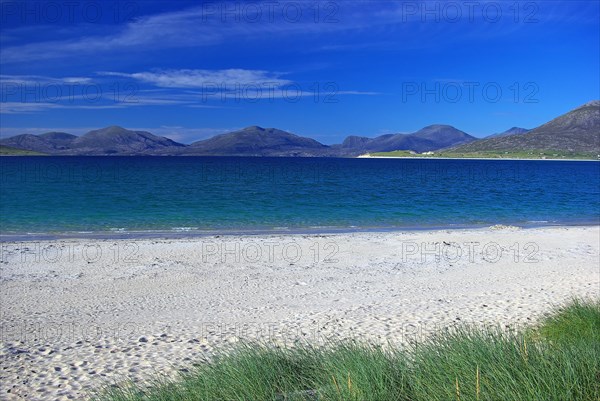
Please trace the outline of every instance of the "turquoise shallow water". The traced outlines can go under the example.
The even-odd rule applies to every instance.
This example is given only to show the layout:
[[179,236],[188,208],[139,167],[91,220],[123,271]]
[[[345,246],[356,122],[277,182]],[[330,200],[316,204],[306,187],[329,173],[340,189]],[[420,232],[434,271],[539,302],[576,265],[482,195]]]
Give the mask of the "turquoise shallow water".
[[0,233],[4,235],[34,233],[150,232],[155,231],[184,232],[203,231],[300,230],[467,226],[501,224],[598,224],[600,217],[600,162],[541,161],[279,158],[133,157],[1,157],[0,162]]

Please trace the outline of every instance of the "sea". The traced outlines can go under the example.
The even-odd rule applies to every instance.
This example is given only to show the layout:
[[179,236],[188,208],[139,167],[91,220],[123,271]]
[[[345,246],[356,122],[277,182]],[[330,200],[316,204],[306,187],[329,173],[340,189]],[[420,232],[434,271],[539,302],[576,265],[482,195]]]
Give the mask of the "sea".
[[106,237],[281,232],[323,232],[481,227],[496,225],[536,226],[555,225],[595,225],[600,223],[600,162],[532,160],[474,160],[408,159],[206,157],[0,157],[0,235],[3,239],[78,236]]

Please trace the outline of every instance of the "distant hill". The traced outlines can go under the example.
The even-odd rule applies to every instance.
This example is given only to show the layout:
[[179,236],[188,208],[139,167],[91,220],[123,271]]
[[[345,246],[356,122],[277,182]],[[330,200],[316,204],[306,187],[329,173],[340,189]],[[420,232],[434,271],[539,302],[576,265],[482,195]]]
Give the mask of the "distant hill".
[[186,146],[164,137],[157,136],[145,131],[136,131],[128,130],[118,126],[111,126],[101,129],[91,131],[74,140],[68,153],[72,154],[87,155],[97,155],[101,154],[108,155],[113,154],[128,155],[139,155],[148,154],[167,149],[178,148],[182,148]]
[[471,142],[478,139],[460,130],[448,125],[430,125],[410,135],[415,138],[424,139],[430,141],[432,145],[436,149],[424,149],[424,151],[434,150]]
[[505,136],[518,135],[526,133],[530,131],[531,130],[523,128],[517,127],[513,127],[503,132],[490,135],[485,138],[501,137]]
[[38,136],[52,143],[56,146],[61,147],[68,148],[74,140],[78,138],[76,135],[69,134],[64,132],[50,132],[42,134]]
[[191,155],[217,155],[240,156],[317,156],[327,151],[329,147],[313,139],[299,136],[274,128],[264,128],[256,126],[251,126],[241,130],[218,135],[211,138],[193,143],[181,151],[180,154]]
[[91,131],[79,137],[74,135],[60,132],[51,132],[39,135],[24,134],[1,140],[0,144],[20,149],[56,155],[137,155],[150,154],[168,148],[180,148],[185,146],[167,138],[156,136],[148,132],[128,130],[117,126],[112,126],[101,129]]
[[449,125],[430,125],[420,130],[410,134],[388,134],[373,138],[353,136],[349,136],[342,144],[337,146],[342,154],[352,154],[356,155],[368,152],[385,152],[399,150],[411,150],[417,152],[423,152],[435,150],[470,142],[475,141],[476,138]]
[[487,138],[451,149],[452,152],[463,153],[477,152],[528,151],[551,151],[596,154],[600,153],[600,101],[596,100],[585,104],[542,125],[524,134],[503,136]]
[[51,154],[59,152],[68,148],[68,146],[77,136],[60,132],[51,132],[40,135],[24,134],[15,136],[1,140],[0,144],[8,147],[35,152]]

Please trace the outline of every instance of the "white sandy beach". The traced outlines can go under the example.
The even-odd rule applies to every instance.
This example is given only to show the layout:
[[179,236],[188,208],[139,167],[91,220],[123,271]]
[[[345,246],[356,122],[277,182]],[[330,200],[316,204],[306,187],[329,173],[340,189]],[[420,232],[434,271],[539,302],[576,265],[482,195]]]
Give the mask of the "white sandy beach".
[[241,339],[291,343],[296,340],[321,341],[325,338],[351,338],[381,342],[403,343],[457,323],[517,325],[534,323],[540,316],[572,297],[600,297],[600,227],[508,228],[315,235],[223,236],[169,240],[68,240],[2,244],[0,283],[2,328],[0,354],[0,400],[43,400],[84,399],[90,389],[128,379],[141,380],[157,372],[171,374]]

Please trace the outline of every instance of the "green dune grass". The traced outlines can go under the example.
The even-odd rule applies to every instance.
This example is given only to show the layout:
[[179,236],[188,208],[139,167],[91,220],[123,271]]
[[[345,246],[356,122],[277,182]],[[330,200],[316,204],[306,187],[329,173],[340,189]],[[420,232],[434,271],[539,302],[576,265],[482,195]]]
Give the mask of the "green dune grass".
[[42,153],[19,149],[3,145],[0,145],[0,156],[34,156],[45,155]]
[[198,365],[175,381],[156,378],[142,386],[132,384],[104,389],[95,399],[106,401],[208,401],[327,400],[380,401],[391,400],[412,401],[527,400],[562,401],[567,400],[598,401],[600,396],[600,303],[575,301],[569,305],[554,312],[538,326],[520,331],[492,329],[459,328],[439,333],[424,342],[401,349],[354,342],[337,342],[319,347],[308,345],[280,348],[263,344],[245,344]]

